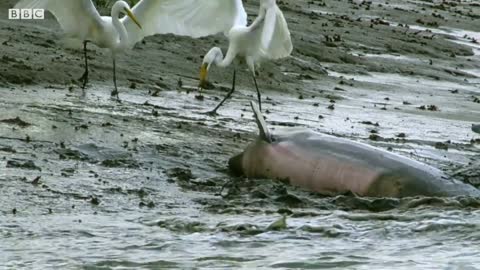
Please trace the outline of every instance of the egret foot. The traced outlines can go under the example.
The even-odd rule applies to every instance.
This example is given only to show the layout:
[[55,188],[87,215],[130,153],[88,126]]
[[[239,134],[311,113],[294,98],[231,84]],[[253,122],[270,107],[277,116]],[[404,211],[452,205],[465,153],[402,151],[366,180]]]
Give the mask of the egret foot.
[[213,111],[208,111],[204,113],[203,114],[213,117],[215,117],[219,115],[216,110],[211,110]]
[[119,103],[121,103],[121,101],[119,97],[119,92],[116,88],[115,90],[112,90],[111,95],[112,98],[116,98],[116,101]]

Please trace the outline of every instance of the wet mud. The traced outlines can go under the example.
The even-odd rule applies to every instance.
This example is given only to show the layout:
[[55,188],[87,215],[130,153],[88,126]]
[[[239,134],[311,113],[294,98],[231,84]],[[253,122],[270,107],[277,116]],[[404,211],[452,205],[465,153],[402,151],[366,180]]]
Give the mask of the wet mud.
[[[253,82],[244,66],[237,64],[237,91],[214,118],[206,114],[230,89],[233,68],[221,69],[213,67],[210,74],[211,86],[203,92],[204,100],[197,99],[198,73],[203,55],[212,46],[228,47],[222,35],[195,40],[171,35],[150,37],[118,58],[117,67],[121,104],[110,98],[112,88],[111,59],[108,53],[92,46],[89,51],[90,83],[83,92],[78,79],[83,73],[82,51],[65,47],[58,24],[50,16],[39,22],[6,20],[8,10],[16,1],[8,0],[0,3],[0,207],[1,266],[12,269],[53,267],[107,269],[118,267],[151,269],[164,268],[261,267],[284,268],[404,269],[420,265],[425,269],[478,267],[480,200],[472,198],[359,198],[349,194],[333,197],[323,197],[278,181],[246,179],[231,175],[227,168],[228,159],[241,151],[257,134],[248,100],[256,98]],[[258,80],[264,99],[263,107],[269,126],[296,126],[368,143],[432,165],[465,182],[480,188],[480,137],[472,125],[480,125],[480,6],[472,1],[302,1],[279,2],[289,24],[295,48],[290,58],[262,64]],[[256,1],[245,1],[251,20],[258,7]]]

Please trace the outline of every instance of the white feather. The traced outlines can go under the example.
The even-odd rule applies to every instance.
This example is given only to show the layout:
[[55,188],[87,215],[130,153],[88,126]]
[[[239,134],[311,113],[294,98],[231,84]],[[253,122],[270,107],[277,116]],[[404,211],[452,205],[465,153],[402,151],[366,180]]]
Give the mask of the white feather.
[[[131,10],[142,26],[142,30],[126,15],[121,21],[126,29],[128,36],[125,47],[130,48],[147,36],[158,34],[173,33],[171,34],[190,36],[196,38],[227,31],[237,24],[247,25],[247,16],[241,0],[141,0]],[[90,40],[99,45],[98,43],[107,43],[105,39],[118,39],[118,35],[112,35],[115,33],[109,33],[108,37],[104,36],[104,32],[114,32],[110,17],[101,17],[91,0],[21,0],[14,8],[40,8],[48,10],[54,15],[69,38],[76,38],[80,40]]]
[[102,31],[103,23],[100,14],[98,13],[91,0],[22,0],[15,5],[15,8],[20,9],[24,8],[29,9],[44,9],[50,11],[56,18],[64,31],[69,38],[75,38],[81,40],[94,40],[98,38],[96,35]]
[[261,33],[262,37],[262,43],[261,54],[263,54],[263,57],[270,59],[277,59],[286,57],[290,55],[293,49],[290,32],[287,23],[281,10],[276,5],[267,9],[266,14],[265,22]]
[[[263,60],[274,60],[286,57],[290,55],[293,49],[290,32],[286,21],[282,12],[275,3],[266,7],[261,6],[259,12],[257,19],[261,21],[259,25],[255,27],[255,21],[249,26],[250,32],[246,34],[239,41],[239,38],[233,38],[238,40],[236,48],[243,48],[244,52],[238,53],[245,55],[247,59],[250,57],[257,67]],[[242,32],[241,28],[238,29]]]
[[144,31],[138,31],[136,26],[130,18],[126,17],[122,20],[129,34],[129,39],[132,46],[146,36],[157,34],[174,33],[172,34],[190,36],[196,38],[214,34],[221,32],[226,32],[236,24],[247,25],[247,15],[245,11],[241,0],[142,0],[133,8],[133,12],[140,22]]

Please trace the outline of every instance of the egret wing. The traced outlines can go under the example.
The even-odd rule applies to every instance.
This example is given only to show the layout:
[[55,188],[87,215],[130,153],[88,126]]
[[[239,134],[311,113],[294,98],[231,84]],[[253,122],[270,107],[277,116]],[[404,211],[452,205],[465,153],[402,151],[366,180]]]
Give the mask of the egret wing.
[[102,20],[100,15],[93,4],[91,0],[20,0],[15,6],[15,8],[22,9],[22,8],[31,9],[44,9],[50,11],[56,18],[64,31],[68,36],[84,40],[94,38],[96,32],[102,28]]
[[131,46],[143,39],[143,37],[158,34],[163,34],[170,33],[178,35],[190,36],[196,38],[229,31],[232,26],[237,25],[247,26],[247,16],[241,0],[141,0],[138,4],[134,6],[133,12],[142,26],[142,31],[137,27],[131,19],[127,17],[123,18],[123,23],[127,30]]
[[284,16],[282,12],[276,4],[266,10],[265,20],[262,29],[258,31],[258,35],[261,35],[261,49],[260,49],[262,56],[271,59],[277,59],[289,56],[291,54],[293,47],[290,32],[286,21]]
[[276,24],[277,15],[276,13],[276,9],[272,7],[273,8],[268,8],[265,12],[264,25],[261,37],[261,43],[264,48],[268,48],[269,47],[274,35]]

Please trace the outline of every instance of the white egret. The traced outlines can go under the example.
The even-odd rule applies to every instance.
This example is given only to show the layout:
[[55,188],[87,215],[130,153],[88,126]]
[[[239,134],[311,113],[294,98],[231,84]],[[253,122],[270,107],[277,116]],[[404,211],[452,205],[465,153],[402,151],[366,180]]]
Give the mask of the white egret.
[[119,19],[120,14],[124,13],[140,28],[142,27],[127,3],[123,1],[119,1],[114,4],[111,11],[111,17],[101,16],[94,6],[91,0],[21,0],[14,8],[42,8],[50,11],[56,17],[66,34],[68,38],[77,39],[82,41],[84,46],[85,71],[81,79],[83,82],[83,90],[88,82],[88,70],[87,43],[91,42],[102,48],[109,48],[111,52],[113,60],[113,77],[115,89],[111,92],[118,97],[118,92],[116,84],[116,72],[115,57],[117,53],[125,49],[129,46],[128,42],[129,38],[126,28]]
[[[125,50],[131,48],[145,37],[150,35],[170,33],[190,36],[195,38],[217,33],[232,27],[232,17],[237,11],[236,5],[242,0],[141,0],[131,9],[125,1],[119,1],[114,4],[111,11],[111,17],[100,15],[91,0],[20,0],[14,8],[41,9],[48,10],[56,17],[67,37],[79,40],[83,42],[85,62],[85,71],[81,79],[83,83],[82,88],[84,89],[88,81],[87,43],[91,42],[102,48],[110,49],[113,61],[113,79],[115,88],[111,93],[118,98],[118,92],[116,82],[116,68],[115,63],[116,55]],[[123,13],[128,15],[121,19],[118,17]],[[216,14],[211,11],[222,11]]]
[[[255,69],[263,60],[284,58],[290,55],[293,48],[287,23],[282,12],[277,5],[275,0],[260,0],[260,6],[258,15],[254,21],[248,26],[243,5],[240,0],[236,7],[236,13],[233,26],[226,34],[229,40],[229,46],[225,58],[221,49],[217,47],[213,47],[204,57],[200,72],[200,91],[206,82],[209,70],[212,64],[221,67],[228,67],[237,57],[244,59],[253,78],[257,93],[258,101],[261,109],[261,96],[256,79]],[[218,109],[231,95],[235,89],[235,70],[234,68],[232,88],[226,96],[211,113],[215,114]]]

